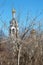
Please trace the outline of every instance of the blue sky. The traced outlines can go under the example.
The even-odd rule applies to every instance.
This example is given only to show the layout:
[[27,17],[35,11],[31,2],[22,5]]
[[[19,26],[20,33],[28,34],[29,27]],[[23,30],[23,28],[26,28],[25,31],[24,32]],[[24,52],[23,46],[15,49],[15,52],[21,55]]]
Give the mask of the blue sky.
[[[28,14],[32,17],[37,16],[42,10],[42,15],[41,13],[40,17],[37,19],[41,20],[39,18],[42,18],[43,18],[43,13],[42,9],[43,11],[43,0],[0,0],[0,14],[1,14],[0,18],[5,22],[6,22],[6,23],[8,27],[10,20],[12,19],[12,15],[11,11],[12,13],[12,8],[15,8],[16,10],[16,14],[17,16],[20,11],[21,13],[21,18],[24,22],[25,20],[25,18],[28,11],[30,13]],[[0,19],[0,24],[1,26],[0,27],[4,25],[2,24]]]

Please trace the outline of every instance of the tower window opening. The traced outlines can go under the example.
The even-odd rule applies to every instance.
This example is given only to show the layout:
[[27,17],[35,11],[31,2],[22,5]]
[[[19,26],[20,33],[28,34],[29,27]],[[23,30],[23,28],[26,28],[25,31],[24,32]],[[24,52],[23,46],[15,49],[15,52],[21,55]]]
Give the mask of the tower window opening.
[[15,30],[13,28],[12,31],[14,35]]

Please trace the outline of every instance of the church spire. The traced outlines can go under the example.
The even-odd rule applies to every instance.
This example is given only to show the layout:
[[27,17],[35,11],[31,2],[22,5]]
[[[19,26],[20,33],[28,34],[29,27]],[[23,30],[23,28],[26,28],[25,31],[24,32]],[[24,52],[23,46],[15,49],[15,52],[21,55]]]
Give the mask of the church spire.
[[15,18],[15,16],[16,10],[14,8],[12,11],[12,20],[10,22],[10,26],[9,33],[10,31],[10,35],[13,39],[14,37],[17,38],[18,36],[18,24]]
[[15,18],[15,15],[16,11],[13,7],[12,12],[12,17]]

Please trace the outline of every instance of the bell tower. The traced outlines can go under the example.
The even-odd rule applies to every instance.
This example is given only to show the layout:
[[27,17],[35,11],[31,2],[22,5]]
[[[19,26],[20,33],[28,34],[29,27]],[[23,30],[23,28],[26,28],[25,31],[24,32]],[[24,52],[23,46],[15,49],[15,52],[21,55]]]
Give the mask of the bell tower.
[[12,11],[12,20],[10,22],[10,28],[9,33],[12,38],[17,38],[18,36],[18,24],[15,17],[16,10],[14,8]]

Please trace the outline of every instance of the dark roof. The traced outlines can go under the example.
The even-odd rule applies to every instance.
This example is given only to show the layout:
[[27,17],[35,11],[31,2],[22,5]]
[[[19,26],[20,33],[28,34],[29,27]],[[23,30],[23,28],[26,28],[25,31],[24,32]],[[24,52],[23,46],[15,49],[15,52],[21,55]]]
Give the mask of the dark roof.
[[13,23],[13,20],[15,24],[16,22],[15,18],[13,18],[10,22],[10,24]]

